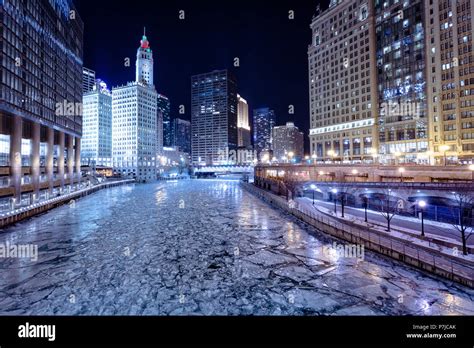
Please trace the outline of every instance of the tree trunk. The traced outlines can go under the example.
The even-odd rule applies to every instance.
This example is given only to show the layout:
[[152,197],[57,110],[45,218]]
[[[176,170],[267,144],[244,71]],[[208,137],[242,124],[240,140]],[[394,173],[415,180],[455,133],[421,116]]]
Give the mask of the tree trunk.
[[461,232],[462,240],[463,253],[464,255],[468,255],[467,246],[466,236],[466,232],[464,228]]

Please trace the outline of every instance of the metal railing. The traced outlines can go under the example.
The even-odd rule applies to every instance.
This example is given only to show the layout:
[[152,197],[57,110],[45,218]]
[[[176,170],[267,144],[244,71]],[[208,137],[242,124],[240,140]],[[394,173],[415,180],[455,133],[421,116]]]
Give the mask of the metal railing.
[[362,229],[349,224],[340,222],[331,217],[304,207],[295,202],[293,206],[290,206],[292,203],[280,197],[249,184],[243,184],[247,188],[260,197],[289,212],[319,230],[327,232],[331,230],[330,234],[348,241],[355,244],[362,244],[372,246],[376,245],[382,247],[392,253],[402,254],[416,261],[419,265],[424,264],[423,268],[430,267],[436,268],[455,276],[459,276],[470,281],[472,285],[474,278],[474,262],[466,260],[459,260],[453,255],[444,254],[437,250],[421,245],[414,246],[411,242],[398,239],[393,236],[388,236],[381,232],[367,228]]

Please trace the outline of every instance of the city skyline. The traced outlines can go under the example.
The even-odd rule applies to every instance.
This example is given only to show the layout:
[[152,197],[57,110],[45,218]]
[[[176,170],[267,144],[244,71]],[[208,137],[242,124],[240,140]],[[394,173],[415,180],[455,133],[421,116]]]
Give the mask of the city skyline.
[[[1,345],[78,344],[99,339],[111,344],[170,338],[167,316],[173,316],[171,327],[183,320],[184,337],[172,336],[172,343],[256,342],[266,320],[276,332],[294,332],[291,322],[303,333],[316,331],[317,338],[335,344],[432,343],[469,343],[474,311],[474,149],[474,31],[473,0],[354,0],[259,2],[244,0],[234,3],[205,0],[150,1],[0,0],[0,270],[0,307]],[[263,335],[260,341],[300,344],[291,334]],[[331,335],[333,327],[344,327],[344,335]],[[312,316],[303,326],[299,317]]]
[[[84,66],[94,70],[109,86],[113,87],[131,79],[134,73],[133,66],[126,68],[123,61],[127,57],[133,57],[133,44],[146,26],[147,35],[154,44],[156,91],[165,95],[172,101],[171,118],[179,117],[190,120],[190,108],[191,92],[189,86],[191,76],[213,70],[230,69],[236,76],[239,86],[239,92],[248,101],[250,115],[253,109],[267,106],[275,110],[278,124],[285,124],[288,120],[293,122],[305,133],[305,147],[308,152],[309,117],[307,67],[300,63],[307,60],[307,48],[312,39],[309,25],[318,5],[318,1],[282,2],[268,8],[263,1],[255,3],[245,0],[237,10],[240,16],[230,21],[233,7],[217,1],[208,0],[198,3],[187,1],[154,4],[149,2],[143,2],[144,13],[137,13],[140,6],[129,9],[121,1],[93,3],[89,1],[80,1],[78,5],[86,27],[84,49]],[[240,67],[234,67],[234,58],[240,58]],[[179,114],[179,105],[185,105],[185,114]],[[294,11],[295,20],[289,19],[289,11]],[[321,8],[327,7],[328,1],[320,1]],[[180,10],[184,10],[184,20],[179,20]],[[294,105],[294,114],[289,114],[289,105]],[[212,30],[213,25],[219,26],[219,31]],[[139,17],[139,21],[124,18]],[[212,42],[221,42],[216,47]],[[101,35],[94,34],[100,29]]]

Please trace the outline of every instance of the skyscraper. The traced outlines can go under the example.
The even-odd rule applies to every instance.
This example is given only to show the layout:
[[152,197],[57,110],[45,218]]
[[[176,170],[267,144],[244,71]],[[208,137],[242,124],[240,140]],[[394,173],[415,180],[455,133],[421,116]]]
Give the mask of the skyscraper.
[[426,88],[426,64],[425,41],[424,0],[397,1],[393,0],[375,1],[376,31],[376,52],[378,79],[378,88],[379,118],[378,125],[380,162],[385,163],[416,162],[428,149],[428,136]]
[[[163,125],[163,114],[161,110],[157,107],[156,130],[156,146],[157,156],[161,155],[163,151],[164,134]],[[157,101],[158,102],[159,98]]]
[[309,69],[310,125],[310,140],[311,154],[322,160],[334,157],[340,160],[360,160],[371,158],[371,154],[377,147],[376,125],[377,119],[377,79],[375,67],[375,36],[372,0],[354,0],[340,1],[332,0],[328,9],[314,17],[311,24],[312,42],[308,49]]
[[96,74],[93,70],[83,67],[83,94],[92,91],[96,83]]
[[192,76],[191,81],[192,98],[191,103],[192,110],[191,116],[192,138],[191,142],[192,150],[192,160],[193,164],[224,164],[228,162],[222,155],[237,149],[238,140],[237,123],[237,86],[235,78],[226,70],[221,70],[198,75]]
[[176,147],[179,151],[190,154],[191,152],[191,124],[189,121],[178,118],[174,118],[172,122],[172,146]]
[[244,148],[248,149],[251,145],[250,127],[249,122],[249,109],[247,101],[238,94],[237,96],[238,102],[238,117],[237,121],[238,133],[238,146]]
[[429,118],[430,150],[429,159],[437,158],[437,164],[443,164],[446,157],[447,163],[466,162],[472,162],[474,158],[474,62],[473,45],[474,29],[473,2],[468,0],[455,1],[439,0],[427,2],[425,6],[426,39],[427,85],[429,108],[428,112]]
[[254,148],[257,152],[257,155],[260,156],[260,153],[264,150],[271,150],[272,130],[276,123],[276,118],[274,110],[266,107],[253,110],[253,140]]
[[82,66],[83,22],[71,1],[0,1],[0,30],[3,38],[0,42],[0,59],[2,77],[0,81],[0,164],[1,168],[0,181],[0,206],[28,204],[68,186],[77,183],[80,179],[80,140],[82,128]]
[[113,165],[115,171],[126,177],[133,177],[140,181],[148,181],[156,179],[156,158],[158,153],[157,136],[157,121],[158,117],[157,102],[158,97],[153,82],[153,55],[147,38],[144,34],[137,51],[136,72],[136,79],[125,86],[117,87],[112,90],[112,111],[113,115],[112,138]]
[[172,146],[171,131],[170,107],[170,100],[165,96],[161,94],[158,94],[158,111],[162,113],[163,135],[163,146],[167,147]]
[[297,163],[303,159],[304,153],[304,134],[295,126],[293,122],[288,122],[283,126],[277,126],[273,128],[273,136],[272,134],[273,142],[272,144],[273,148],[273,158],[279,162],[292,161]]
[[106,84],[102,80],[97,80],[93,90],[84,94],[83,99],[83,126],[82,149],[82,163],[91,166],[112,166],[112,95]]

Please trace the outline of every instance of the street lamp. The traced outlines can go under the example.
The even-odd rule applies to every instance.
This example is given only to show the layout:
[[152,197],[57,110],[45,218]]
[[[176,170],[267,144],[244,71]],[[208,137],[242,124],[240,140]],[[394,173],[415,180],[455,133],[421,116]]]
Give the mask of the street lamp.
[[337,216],[337,194],[338,190],[336,189],[332,189],[331,192],[333,193],[334,199],[334,211]]
[[314,154],[310,157],[313,159],[313,163],[316,163],[317,156],[318,155]]
[[450,148],[450,146],[448,145],[441,145],[439,148],[440,151],[443,152],[444,162],[444,166],[447,166],[447,160],[446,153]]
[[426,206],[426,201],[422,200],[418,202],[418,206],[420,207],[421,215],[421,236],[425,236],[424,231],[424,210]]
[[313,199],[312,204],[314,207],[315,203],[315,193],[316,185],[312,184],[310,186],[312,190],[312,201]]
[[398,169],[400,173],[401,182],[403,182],[403,173],[405,172],[405,168],[401,167]]
[[367,196],[363,196],[363,203],[365,214],[365,222],[368,222],[368,202],[369,198]]

